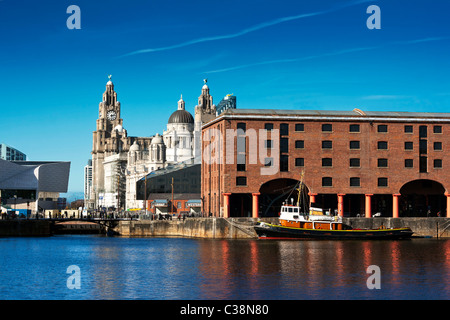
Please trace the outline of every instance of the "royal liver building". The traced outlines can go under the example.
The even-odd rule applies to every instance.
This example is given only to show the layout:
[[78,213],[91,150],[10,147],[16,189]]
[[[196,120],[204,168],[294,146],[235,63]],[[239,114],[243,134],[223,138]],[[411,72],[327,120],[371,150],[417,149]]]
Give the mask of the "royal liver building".
[[121,104],[117,99],[117,94],[110,76],[103,98],[99,105],[99,112],[95,130],[93,134],[92,163],[92,185],[87,202],[87,209],[98,209],[103,207],[124,209],[143,208],[143,200],[136,200],[136,182],[150,172],[183,162],[192,163],[200,163],[201,155],[201,124],[213,119],[216,115],[216,107],[213,103],[213,99],[209,92],[209,88],[205,81],[195,109],[195,119],[185,108],[185,102],[182,97],[179,99],[177,108],[169,117],[166,130],[161,135],[157,133],[148,137],[136,137],[128,136],[121,117]]

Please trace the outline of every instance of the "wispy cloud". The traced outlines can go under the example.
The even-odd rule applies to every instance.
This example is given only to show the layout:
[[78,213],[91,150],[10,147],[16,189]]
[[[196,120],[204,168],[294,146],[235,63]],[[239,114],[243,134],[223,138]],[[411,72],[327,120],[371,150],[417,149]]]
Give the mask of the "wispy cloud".
[[372,95],[370,96],[365,96],[361,98],[364,100],[391,100],[406,99],[415,98],[411,96],[399,95]]
[[334,52],[315,55],[297,58],[287,59],[280,59],[264,61],[255,63],[247,64],[220,69],[203,72],[208,74],[212,73],[216,73],[236,70],[250,67],[262,65],[266,65],[280,63],[286,63],[304,61],[323,57],[340,55],[353,52],[369,50],[376,48],[372,46],[370,47],[360,47],[342,50]]
[[372,50],[381,48],[386,46],[395,45],[410,45],[420,43],[430,42],[435,41],[441,41],[450,39],[450,37],[430,37],[426,38],[412,40],[400,41],[393,42],[386,44],[374,46],[358,47],[336,51],[332,52],[309,56],[296,58],[291,58],[271,60],[263,61],[254,63],[246,64],[219,69],[203,72],[207,74],[224,72],[257,66],[261,65],[265,65],[281,63],[286,63],[297,62],[315,59],[326,57],[335,56],[356,52]]
[[316,16],[322,15],[334,12],[343,9],[347,7],[353,6],[371,1],[372,0],[357,0],[342,4],[326,10],[309,13],[300,14],[292,16],[283,17],[273,20],[261,23],[231,34],[213,36],[200,38],[191,40],[184,42],[163,47],[154,48],[150,48],[133,51],[117,57],[120,58],[139,54],[156,52],[170,50],[205,42],[221,40],[234,38],[242,36],[247,34],[253,32],[276,25],[286,22]]

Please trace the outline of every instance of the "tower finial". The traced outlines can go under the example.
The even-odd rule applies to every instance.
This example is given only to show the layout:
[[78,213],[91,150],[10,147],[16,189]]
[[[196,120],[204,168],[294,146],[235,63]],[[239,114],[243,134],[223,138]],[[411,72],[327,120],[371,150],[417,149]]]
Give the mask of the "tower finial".
[[205,79],[203,79],[205,85],[207,83],[208,79],[206,77]]
[[111,82],[112,75],[109,75],[108,78]]

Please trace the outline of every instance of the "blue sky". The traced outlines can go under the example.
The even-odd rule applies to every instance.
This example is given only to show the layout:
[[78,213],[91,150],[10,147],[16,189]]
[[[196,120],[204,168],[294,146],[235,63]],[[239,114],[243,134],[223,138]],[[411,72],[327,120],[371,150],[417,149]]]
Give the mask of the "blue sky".
[[[70,191],[83,191],[83,168],[90,156],[99,103],[110,73],[122,107],[123,124],[130,136],[151,136],[164,130],[169,116],[177,107],[177,101],[182,93],[188,111],[193,112],[206,77],[216,104],[228,93],[236,94],[238,108],[302,109],[406,111],[447,112],[450,104],[450,24],[448,20],[450,2],[446,0],[413,0],[365,1],[331,0],[199,1],[176,0],[160,1],[75,0],[63,1],[0,0],[0,100],[1,114],[0,141],[27,153],[29,160],[48,160],[71,161]],[[81,8],[81,30],[69,30],[66,25],[67,7],[74,4]],[[365,24],[369,16],[365,11],[370,4],[381,8],[381,30],[369,30]]]

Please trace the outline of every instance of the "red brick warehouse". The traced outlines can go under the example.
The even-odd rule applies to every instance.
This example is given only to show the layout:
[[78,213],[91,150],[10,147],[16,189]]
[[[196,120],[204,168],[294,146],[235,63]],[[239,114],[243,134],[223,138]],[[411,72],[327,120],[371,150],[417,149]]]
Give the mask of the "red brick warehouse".
[[360,216],[371,217],[377,214],[385,217],[426,216],[450,216],[450,171],[446,169],[450,157],[450,113],[378,112],[364,112],[358,109],[351,111],[264,110],[256,109],[229,109],[218,117],[204,125],[202,129],[202,181],[201,185],[202,211],[225,217],[248,216],[256,217],[277,216],[282,202],[289,198],[297,198],[296,194],[290,195],[303,170],[308,202],[343,216]]

